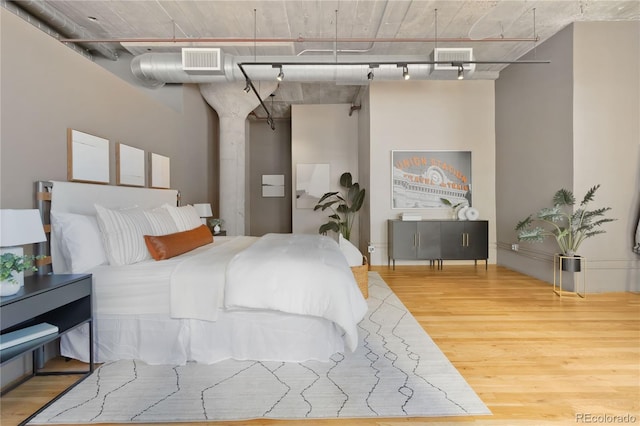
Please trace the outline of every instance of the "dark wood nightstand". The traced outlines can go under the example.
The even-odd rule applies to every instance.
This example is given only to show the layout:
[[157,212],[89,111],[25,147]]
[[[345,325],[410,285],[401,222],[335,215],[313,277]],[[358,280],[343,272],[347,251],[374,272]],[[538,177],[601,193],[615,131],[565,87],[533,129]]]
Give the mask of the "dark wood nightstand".
[[225,236],[227,235],[227,231],[226,230],[222,230],[217,233],[213,233],[214,237],[217,236]]
[[[81,374],[83,376],[70,387],[74,387],[94,371],[93,352],[92,303],[92,276],[88,274],[58,275],[36,275],[25,277],[24,286],[19,292],[11,296],[0,297],[0,317],[1,335],[7,333],[37,324],[46,323],[59,327],[57,332],[0,350],[0,366],[29,352],[33,352],[33,366],[31,374],[6,389],[1,390],[3,395],[36,375]],[[59,338],[63,334],[85,323],[89,324],[89,340],[90,362],[88,371],[40,372],[38,366],[36,352],[44,345]],[[26,423],[34,416],[52,403],[65,393],[67,389],[27,419],[22,424]]]

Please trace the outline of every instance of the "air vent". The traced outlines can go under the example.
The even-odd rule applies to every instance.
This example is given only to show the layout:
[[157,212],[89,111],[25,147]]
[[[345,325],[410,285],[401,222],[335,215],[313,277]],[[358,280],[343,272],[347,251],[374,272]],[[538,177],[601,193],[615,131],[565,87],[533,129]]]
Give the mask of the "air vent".
[[[437,62],[448,62],[441,64],[434,64],[434,71],[457,71],[457,65],[452,65],[452,63],[462,63],[474,60],[473,59],[473,48],[435,48],[433,55],[433,60]],[[465,71],[475,67],[475,64],[464,64]]]
[[191,74],[222,74],[221,51],[219,48],[182,48],[182,67],[185,72]]

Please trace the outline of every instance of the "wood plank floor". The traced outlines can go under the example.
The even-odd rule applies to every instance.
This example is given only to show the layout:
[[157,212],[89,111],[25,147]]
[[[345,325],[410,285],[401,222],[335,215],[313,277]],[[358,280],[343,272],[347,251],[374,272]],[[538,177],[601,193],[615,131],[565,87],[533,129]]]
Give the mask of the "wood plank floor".
[[[294,422],[257,420],[232,424],[265,425],[405,425],[433,424],[520,425],[565,425],[586,423],[605,424],[624,423],[621,418],[595,416],[629,416],[626,423],[640,424],[640,295],[630,293],[611,293],[599,295],[588,295],[586,300],[569,297],[559,298],[552,293],[551,285],[492,264],[486,271],[484,266],[445,266],[443,270],[420,266],[400,266],[394,271],[386,267],[374,267],[413,314],[492,412],[490,416],[449,418],[369,419]],[[42,405],[75,378],[61,377],[36,377],[1,398],[1,425],[6,426],[16,424]]]

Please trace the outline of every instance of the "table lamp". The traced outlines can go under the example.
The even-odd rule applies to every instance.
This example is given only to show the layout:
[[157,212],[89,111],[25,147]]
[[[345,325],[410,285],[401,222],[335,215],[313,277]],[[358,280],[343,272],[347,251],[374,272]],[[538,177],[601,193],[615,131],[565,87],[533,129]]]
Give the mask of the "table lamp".
[[194,204],[194,207],[203,224],[207,225],[207,218],[211,217],[213,216],[212,211],[211,205],[208,203],[201,203],[199,204]]
[[[36,209],[23,209],[19,210],[9,209],[0,209],[0,254],[11,253],[17,256],[22,256],[24,252],[22,246],[26,244],[36,243],[46,241],[46,237],[39,211]],[[14,277],[22,286],[23,282],[23,272],[13,274]]]

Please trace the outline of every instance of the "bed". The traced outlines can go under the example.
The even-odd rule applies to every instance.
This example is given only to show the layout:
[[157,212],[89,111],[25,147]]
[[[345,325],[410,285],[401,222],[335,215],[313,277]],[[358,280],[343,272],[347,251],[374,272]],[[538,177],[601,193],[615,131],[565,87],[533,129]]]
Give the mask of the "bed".
[[[188,211],[188,207],[175,207],[177,191],[87,184],[71,182],[52,182],[50,207],[51,225],[50,251],[54,273],[89,273],[93,274],[94,362],[104,362],[122,359],[138,359],[150,364],[214,363],[227,359],[273,361],[328,360],[336,352],[353,351],[357,345],[357,324],[364,316],[367,306],[345,258],[336,242],[329,237],[300,234],[269,234],[262,237],[207,237],[180,215]],[[66,334],[61,341],[61,355],[87,362],[89,358],[87,326]],[[196,247],[161,260],[155,260],[156,253],[154,243],[166,248],[165,242],[176,236],[196,233],[207,240]],[[144,226],[154,225],[147,229],[135,229],[146,234],[147,251],[129,249],[140,242],[127,239],[120,222],[145,215]],[[131,261],[129,252],[139,256]],[[123,262],[122,251],[128,253]]]

